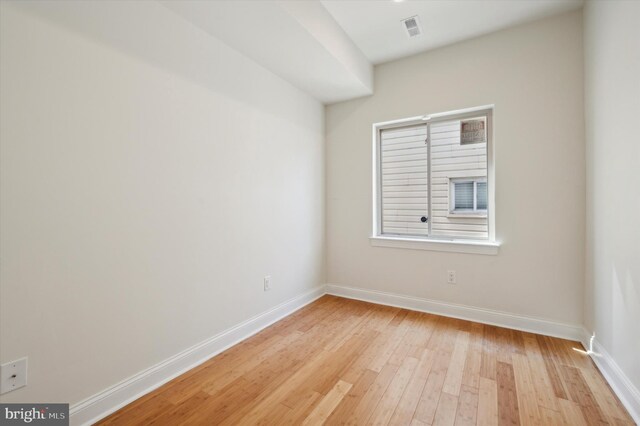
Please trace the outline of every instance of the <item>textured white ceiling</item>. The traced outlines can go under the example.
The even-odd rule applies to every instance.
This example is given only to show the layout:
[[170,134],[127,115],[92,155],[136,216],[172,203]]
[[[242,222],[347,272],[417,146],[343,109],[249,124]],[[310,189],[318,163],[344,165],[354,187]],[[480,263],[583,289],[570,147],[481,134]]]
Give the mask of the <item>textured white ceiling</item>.
[[330,103],[371,94],[373,85],[371,64],[322,5],[317,1],[283,1],[219,0],[213,1],[191,0],[159,0],[162,4],[180,16],[258,63],[324,103]]
[[[321,0],[324,6],[370,61],[375,64],[389,61],[526,22],[578,8],[584,4],[582,0],[412,0],[397,3],[390,0],[369,1],[357,0]],[[419,15],[424,33],[420,37],[409,39],[402,26],[401,20],[414,15]]]
[[[332,103],[368,95],[374,90],[372,63],[380,63],[545,16],[580,7],[583,0],[432,0],[395,3],[390,0],[304,0],[144,0],[114,1],[56,0],[58,1],[18,2],[24,9],[61,23],[161,67],[181,74],[204,85],[216,85],[216,73],[234,71],[215,66],[216,47],[220,41],[324,103]],[[410,39],[406,36],[400,20],[413,15],[420,15],[424,32],[420,38]]]

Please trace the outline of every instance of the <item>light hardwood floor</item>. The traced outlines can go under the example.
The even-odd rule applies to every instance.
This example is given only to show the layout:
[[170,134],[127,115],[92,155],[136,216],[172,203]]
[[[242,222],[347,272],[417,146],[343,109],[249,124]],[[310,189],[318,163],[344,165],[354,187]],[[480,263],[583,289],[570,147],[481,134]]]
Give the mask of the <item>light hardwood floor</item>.
[[101,424],[146,425],[212,424],[241,425],[268,424],[275,425],[298,424],[489,425],[546,424],[551,425],[634,424],[589,357],[576,349],[583,349],[579,343],[460,320],[324,295],[320,299],[109,416]]

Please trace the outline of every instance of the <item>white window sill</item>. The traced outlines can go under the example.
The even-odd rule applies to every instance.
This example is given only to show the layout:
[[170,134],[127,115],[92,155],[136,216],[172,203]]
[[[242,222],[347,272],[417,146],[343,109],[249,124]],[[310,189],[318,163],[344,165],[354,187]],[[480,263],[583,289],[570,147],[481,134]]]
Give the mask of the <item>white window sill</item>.
[[483,219],[487,219],[487,217],[486,213],[476,213],[468,212],[470,213],[462,212],[449,212],[447,215],[448,218],[462,218]]
[[379,236],[372,236],[370,239],[370,245],[377,247],[385,247],[413,249],[452,252],[491,255],[497,255],[500,246],[499,242],[480,240],[454,240],[406,238],[401,237]]

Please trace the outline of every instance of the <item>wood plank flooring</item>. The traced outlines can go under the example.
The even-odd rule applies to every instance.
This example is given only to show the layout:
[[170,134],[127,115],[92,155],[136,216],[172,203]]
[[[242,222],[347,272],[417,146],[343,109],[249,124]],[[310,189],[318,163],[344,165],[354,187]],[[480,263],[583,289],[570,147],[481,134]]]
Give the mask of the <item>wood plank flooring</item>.
[[285,425],[351,424],[402,425],[634,425],[633,421],[596,368],[579,343],[460,320],[325,295],[320,299],[125,407],[100,422],[105,425]]

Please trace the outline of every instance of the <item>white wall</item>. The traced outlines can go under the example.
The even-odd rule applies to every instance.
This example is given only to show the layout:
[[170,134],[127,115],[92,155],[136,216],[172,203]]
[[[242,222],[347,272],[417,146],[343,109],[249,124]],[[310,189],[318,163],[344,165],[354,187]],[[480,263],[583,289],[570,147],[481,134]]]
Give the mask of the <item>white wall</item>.
[[640,115],[640,28],[637,23],[640,18],[640,3],[633,1],[588,1],[585,6],[585,107],[587,154],[587,241],[586,262],[587,268],[585,317],[588,330],[596,332],[596,341],[601,344],[636,388],[636,410],[640,408],[640,361],[640,220],[640,137],[638,122]]
[[[374,96],[331,105],[326,108],[327,166],[327,279],[329,283],[378,290],[539,317],[575,325],[583,324],[585,163],[584,156],[582,17],[578,11],[499,32],[376,67]],[[497,256],[489,256],[379,247],[372,247],[368,239],[371,228],[371,123],[495,103],[494,124],[496,190],[496,235],[502,246]],[[457,271],[458,286],[446,284],[446,272],[449,268]]]
[[[19,5],[1,2],[1,249],[0,362],[29,356],[29,386],[2,396],[2,402],[25,401],[76,402],[276,305],[324,283],[324,172],[323,107],[311,98],[154,2],[92,2],[96,8],[104,7],[103,30],[114,29],[113,38],[87,36],[63,20],[47,18],[49,3],[35,2]],[[264,294],[262,277],[270,272],[274,289]],[[128,32],[128,22],[138,24],[137,32]],[[112,19],[120,12],[119,25]],[[132,33],[140,38],[126,39]]]

